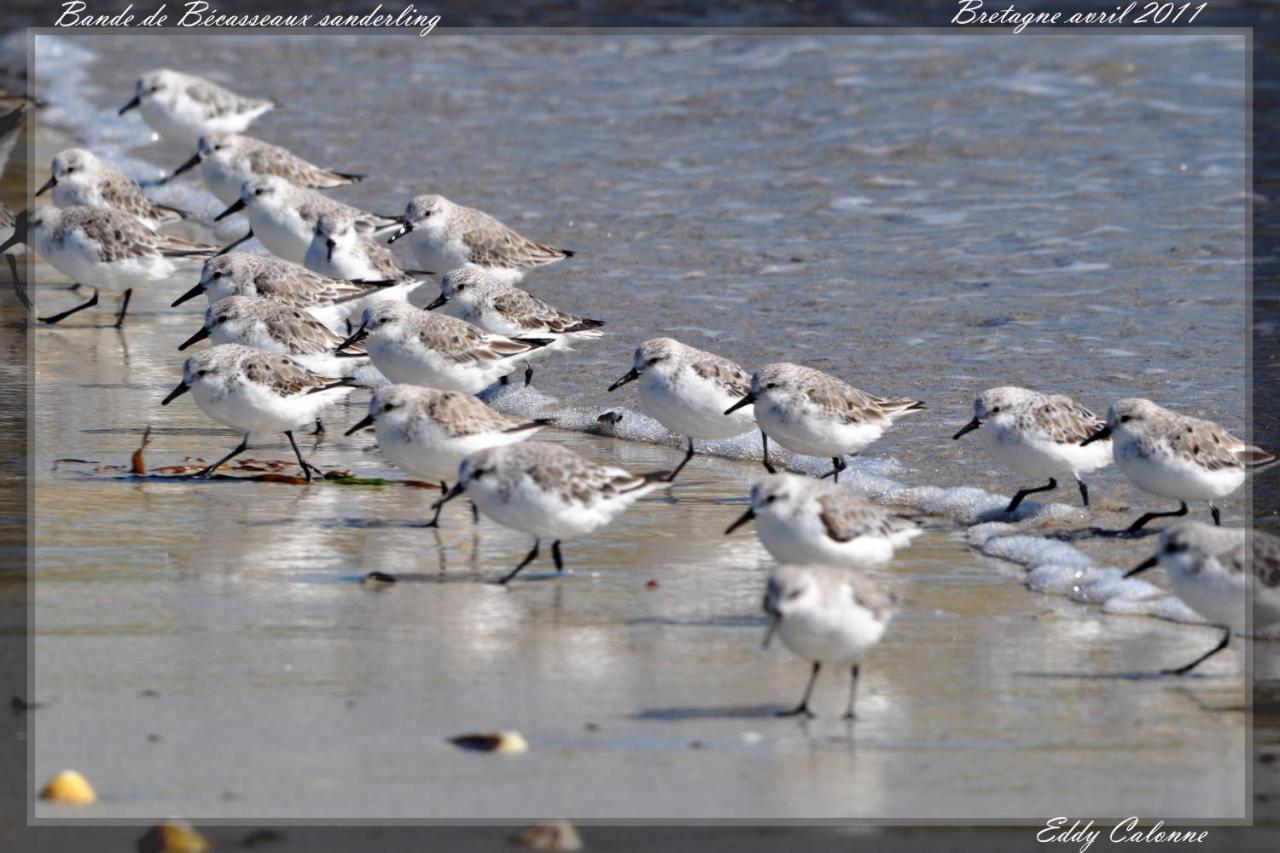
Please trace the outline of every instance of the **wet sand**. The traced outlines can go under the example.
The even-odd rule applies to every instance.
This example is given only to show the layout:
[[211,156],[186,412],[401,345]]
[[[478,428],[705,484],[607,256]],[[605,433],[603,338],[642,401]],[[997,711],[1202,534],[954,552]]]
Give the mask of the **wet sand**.
[[[907,604],[865,667],[856,726],[839,721],[846,681],[832,672],[819,685],[814,723],[773,719],[802,689],[807,667],[777,647],[763,652],[759,600],[770,561],[751,535],[721,536],[758,471],[752,464],[697,458],[672,493],[644,500],[607,531],[564,548],[573,575],[558,580],[544,561],[505,590],[486,583],[523,556],[529,540],[485,521],[474,527],[461,501],[447,508],[441,531],[417,529],[435,493],[402,487],[138,482],[50,461],[64,455],[125,465],[142,428],[87,426],[76,413],[94,412],[93,423],[127,424],[140,411],[155,426],[147,464],[171,464],[190,454],[211,457],[236,441],[186,404],[154,415],[148,406],[172,378],[146,368],[190,318],[142,315],[123,334],[107,329],[38,330],[36,484],[35,695],[51,704],[33,716],[36,778],[73,765],[98,783],[103,801],[73,814],[140,817],[173,812],[192,817],[532,817],[555,813],[596,817],[1020,817],[1051,812],[1208,818],[1242,815],[1245,717],[1238,653],[1225,654],[1196,679],[1140,681],[1071,676],[1148,670],[1197,654],[1211,632],[1146,618],[1111,618],[1063,599],[1031,595],[1018,582],[1019,569],[974,558],[956,527],[939,520],[891,568]],[[329,439],[362,414],[354,404],[329,415],[329,431],[310,455],[321,466],[395,477],[361,441]],[[668,466],[673,450],[553,430],[546,438],[637,471]],[[459,751],[444,739],[465,731],[521,730],[532,746],[525,756],[489,756]],[[402,579],[383,589],[357,582],[373,569]],[[256,458],[288,458],[281,439],[253,451]],[[41,818],[69,812],[40,803]]]

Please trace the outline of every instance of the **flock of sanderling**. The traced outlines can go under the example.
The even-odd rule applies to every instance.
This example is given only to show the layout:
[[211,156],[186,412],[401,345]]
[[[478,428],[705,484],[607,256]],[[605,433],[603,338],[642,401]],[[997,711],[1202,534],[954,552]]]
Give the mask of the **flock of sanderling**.
[[[802,701],[789,714],[809,715],[808,698],[823,663],[850,669],[856,690],[859,660],[881,638],[896,607],[886,583],[864,572],[884,565],[921,530],[914,522],[836,486],[847,457],[871,445],[900,417],[923,409],[921,401],[877,398],[816,369],[785,362],[750,371],[729,360],[662,336],[640,344],[631,367],[608,391],[635,382],[642,409],[689,443],[675,471],[638,474],[590,461],[562,446],[526,441],[549,422],[499,413],[473,395],[523,369],[527,385],[536,360],[602,335],[602,322],[560,311],[517,287],[528,271],[573,255],[527,238],[486,214],[434,194],[415,197],[400,217],[373,215],[320,193],[361,180],[242,134],[273,102],[242,96],[198,77],[162,69],[143,75],[122,113],[134,109],[166,140],[194,147],[196,153],[164,180],[196,168],[210,191],[228,206],[216,219],[242,213],[251,229],[226,250],[181,239],[158,230],[190,216],[149,199],[137,183],[84,149],[68,149],[52,159],[52,206],[39,205],[10,219],[2,253],[24,242],[63,274],[95,291],[89,302],[41,320],[51,324],[97,303],[99,289],[123,294],[116,325],[123,324],[132,288],[194,274],[193,263],[203,262],[199,283],[172,304],[204,294],[209,303],[202,328],[178,348],[209,338],[213,346],[185,360],[181,382],[162,404],[188,393],[208,416],[245,434],[239,446],[195,476],[207,476],[248,447],[252,433],[285,433],[308,482],[318,470],[304,459],[292,434],[357,388],[355,369],[370,364],[392,383],[373,391],[367,415],[346,434],[372,427],[385,458],[417,477],[439,482],[442,492],[429,525],[439,524],[441,506],[464,492],[487,518],[535,537],[531,552],[497,582],[505,585],[536,558],[545,538],[558,571],[565,567],[560,543],[606,526],[640,496],[672,482],[695,452],[695,441],[728,438],[759,427],[767,476],[752,489],[750,508],[725,533],[753,521],[761,543],[783,566],[769,578],[763,604],[773,633],[813,667]],[[1215,525],[1183,520],[1161,533],[1156,555],[1129,574],[1162,564],[1180,598],[1225,632],[1217,648],[1170,673],[1183,673],[1226,646],[1233,631],[1280,622],[1280,540],[1258,532],[1220,528],[1216,502],[1244,484],[1247,468],[1275,461],[1217,426],[1136,398],[1116,401],[1105,420],[1068,397],[999,386],[982,392],[957,439],[974,430],[992,457],[1037,485],[1019,490],[1006,508],[1013,513],[1027,495],[1054,489],[1070,476],[1088,507],[1084,474],[1114,463],[1141,490],[1179,503],[1177,511],[1147,512],[1128,529],[1134,533],[1154,518],[1186,515],[1188,501],[1208,502]],[[831,458],[832,471],[819,480],[776,472],[769,459],[769,439],[799,454]],[[229,251],[254,236],[276,257]],[[403,239],[417,266],[407,268],[387,246]],[[421,281],[424,275],[440,275],[442,286],[434,300]]]

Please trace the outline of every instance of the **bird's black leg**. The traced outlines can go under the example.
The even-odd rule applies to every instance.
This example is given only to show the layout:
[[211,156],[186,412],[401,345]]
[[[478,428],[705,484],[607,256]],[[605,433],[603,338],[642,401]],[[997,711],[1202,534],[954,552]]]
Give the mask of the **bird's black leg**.
[[530,385],[533,375],[533,368],[531,362],[526,362],[524,377],[524,384],[526,387]]
[[1050,478],[1049,483],[1045,486],[1020,490],[1014,496],[1005,510],[1006,513],[1010,513],[1016,510],[1026,496],[1032,494],[1057,489],[1056,479]]
[[505,585],[538,556],[539,552],[540,540],[536,539],[532,549],[526,556],[513,570],[496,582],[500,585]]
[[1209,506],[1215,526],[1221,526],[1220,509],[1210,502]]
[[682,460],[668,477],[666,482],[673,482],[681,471],[693,457],[695,452],[694,445],[694,438],[688,437],[688,446],[686,454]]
[[1232,632],[1231,628],[1224,626],[1218,626],[1222,628],[1224,633],[1220,641],[1213,649],[1184,666],[1178,668],[1162,670],[1162,674],[1175,675],[1183,675],[1189,672],[1204,661],[1225,649],[1229,644]]
[[12,276],[15,292],[27,311],[31,310],[32,304],[20,279],[17,263],[16,256],[12,254],[6,254],[5,256]]
[[564,564],[561,549],[561,544],[559,540],[553,542],[551,550],[555,567],[558,573],[564,573]]
[[1140,530],[1148,523],[1156,518],[1185,516],[1188,512],[1188,508],[1185,501],[1180,501],[1180,507],[1177,511],[1163,512],[1150,512],[1143,515],[1139,518],[1127,529],[1126,533],[1134,533]]
[[194,475],[195,477],[206,478],[210,476],[222,465],[229,461],[236,456],[248,449],[250,434],[246,433],[240,444],[224,457]]
[[317,436],[325,434],[326,430],[319,416],[317,416],[315,424],[315,428],[312,434]]
[[[436,502],[434,514],[431,520],[423,525],[424,528],[438,527],[440,515],[443,507],[443,501]],[[440,490],[442,495],[447,494],[448,490],[446,481],[440,481]]]
[[93,295],[87,302],[68,310],[55,315],[43,318],[37,318],[42,322],[48,325],[52,325],[57,323],[78,312],[94,306],[98,304],[99,292],[95,287]]
[[308,463],[303,457],[291,431],[286,431],[285,434],[287,436],[302,469],[307,482],[311,482],[313,470],[317,475],[323,476],[321,471]]
[[761,429],[763,456],[763,465],[770,474],[776,473],[776,470],[769,460],[769,447],[767,434]]
[[470,502],[471,509],[471,513],[473,521],[473,524],[477,524],[480,518],[478,508],[474,502],[475,501]]
[[855,699],[856,692],[859,674],[859,666],[855,663],[851,669],[851,685],[846,713],[842,717],[847,720],[852,720],[856,718],[854,711]]
[[114,324],[114,328],[121,328],[131,300],[132,288],[125,290],[123,295],[122,304]]
[[1077,478],[1077,483],[1081,498],[1083,507],[1088,508],[1089,506],[1089,494],[1087,484],[1082,480]]
[[839,474],[847,467],[847,463],[845,462],[843,457],[832,457],[833,467],[831,471],[823,475],[818,479],[825,479],[828,477],[833,477],[833,482],[838,483],[839,479]]
[[800,703],[797,707],[788,711],[777,712],[777,716],[784,717],[802,715],[807,718],[811,718],[815,715],[808,709],[808,702],[820,670],[821,662],[814,661],[812,671]]

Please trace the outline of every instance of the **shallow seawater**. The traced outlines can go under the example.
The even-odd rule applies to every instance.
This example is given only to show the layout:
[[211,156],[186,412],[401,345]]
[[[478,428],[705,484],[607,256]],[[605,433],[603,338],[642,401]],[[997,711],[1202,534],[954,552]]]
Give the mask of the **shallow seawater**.
[[[254,130],[317,161],[370,177],[335,196],[384,212],[427,190],[468,202],[578,256],[528,278],[528,289],[562,308],[607,321],[606,338],[539,367],[533,389],[508,389],[494,405],[558,419],[543,438],[637,471],[671,466],[679,450],[636,411],[631,393],[606,394],[643,338],[666,333],[754,366],[783,359],[819,366],[873,393],[928,402],[851,467],[851,488],[924,513],[928,531],[890,569],[906,604],[864,669],[856,726],[840,723],[844,674],[824,674],[813,724],[772,718],[799,697],[807,667],[777,647],[763,652],[759,599],[771,561],[748,532],[722,537],[760,471],[754,437],[721,443],[689,465],[676,488],[641,501],[610,529],[564,547],[571,575],[553,578],[547,555],[507,591],[485,583],[517,563],[530,541],[449,505],[441,531],[419,528],[436,493],[400,486],[365,436],[340,437],[363,413],[362,393],[326,415],[327,433],[303,444],[317,465],[390,480],[384,487],[139,481],[92,464],[124,465],[150,425],[149,466],[225,453],[239,438],[207,421],[188,399],[158,407],[181,374],[177,345],[197,327],[199,306],[165,307],[182,289],[137,295],[125,330],[107,329],[114,303],[35,331],[35,698],[52,702],[33,715],[35,777],[72,765],[96,783],[103,801],[75,815],[226,817],[1014,817],[1066,814],[1228,817],[1246,810],[1242,653],[1230,651],[1187,680],[1098,677],[1147,672],[1193,657],[1215,639],[1155,590],[1127,589],[1165,619],[1112,613],[1057,574],[1028,590],[1022,563],[1124,568],[1144,559],[1153,541],[1100,537],[1153,505],[1110,470],[1090,480],[1096,511],[1081,513],[1071,488],[1009,520],[996,511],[1018,486],[972,443],[950,441],[981,387],[1016,383],[1072,394],[1100,411],[1117,396],[1141,395],[1245,429],[1244,40],[1230,37],[689,36],[675,36],[183,37],[60,37],[38,37],[36,71],[50,101],[37,140],[37,182],[55,150],[77,141],[149,180],[191,154],[150,144],[140,119],[114,116],[143,67],[179,66],[285,102]],[[460,753],[444,739],[463,732],[516,728],[531,742],[525,756]],[[221,207],[194,182],[177,182],[155,196],[210,216]],[[37,266],[41,314],[78,302],[48,267]],[[250,456],[287,460],[288,444],[265,436]],[[623,414],[614,437],[586,433],[608,411]],[[376,569],[401,580],[381,589],[357,582]],[[1244,502],[1224,506],[1227,523],[1242,523]],[[795,468],[817,474],[825,461],[794,459]],[[1037,537],[997,546],[990,534]]]

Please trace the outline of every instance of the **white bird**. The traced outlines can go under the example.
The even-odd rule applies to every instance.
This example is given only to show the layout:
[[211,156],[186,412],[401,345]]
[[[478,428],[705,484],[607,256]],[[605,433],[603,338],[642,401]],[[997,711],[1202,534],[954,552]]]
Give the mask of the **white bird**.
[[139,285],[171,281],[191,265],[211,256],[217,249],[152,230],[134,217],[116,210],[81,206],[66,208],[39,205],[16,216],[13,235],[0,246],[0,254],[19,242],[24,242],[54,267],[74,281],[93,288],[95,293],[87,302],[53,316],[40,318],[45,324],[53,324],[97,304],[100,289],[122,292],[123,300],[115,322],[117,328],[123,324],[133,289]]
[[[1180,521],[1161,531],[1155,555],[1126,573],[1126,579],[1159,565],[1166,569],[1174,592],[1181,600],[1215,626],[1224,630],[1218,646],[1184,666],[1163,670],[1164,674],[1183,675],[1228,646],[1233,631],[1257,630],[1280,622],[1280,538],[1255,530],[1222,528],[1196,521]],[[1252,625],[1249,618],[1250,602],[1252,606]]]
[[763,608],[771,621],[764,642],[766,648],[775,632],[792,653],[812,663],[811,674],[799,705],[791,710],[779,712],[779,716],[815,716],[809,708],[809,699],[823,664],[850,668],[851,685],[845,719],[855,719],[854,707],[860,664],[866,653],[880,641],[897,607],[896,597],[888,588],[875,580],[843,567],[787,565],[776,570],[768,580]]
[[342,357],[333,353],[343,338],[319,320],[302,310],[265,298],[253,296],[227,296],[207,309],[202,327],[178,347],[180,352],[209,337],[215,345],[233,343],[259,350],[288,356],[307,369],[324,376],[347,376],[368,361],[356,347],[350,347]]
[[532,442],[488,449],[466,457],[459,467],[458,482],[439,502],[444,503],[466,492],[483,516],[535,537],[534,547],[516,567],[497,582],[505,585],[537,557],[542,538],[554,539],[551,549],[557,572],[563,572],[564,565],[560,547],[562,541],[588,534],[609,523],[641,496],[658,487],[670,473],[665,471],[636,475],[616,467],[596,464],[560,445]]
[[387,247],[360,233],[354,218],[345,212],[331,211],[320,216],[303,263],[309,269],[334,278],[378,285],[365,296],[354,300],[352,316],[362,313],[364,309],[384,301],[411,302],[419,308],[425,303],[429,291],[414,273],[404,269]]
[[193,147],[199,137],[207,134],[244,131],[251,123],[276,105],[274,101],[240,95],[218,84],[197,76],[167,69],[156,69],[143,74],[136,83],[134,96],[117,112],[122,115],[138,107],[147,124],[168,142]]
[[838,482],[839,474],[846,466],[843,455],[856,454],[880,438],[899,416],[924,409],[924,403],[916,400],[891,400],[870,395],[832,376],[812,368],[790,363],[775,363],[767,366],[753,374],[750,392],[726,410],[725,415],[754,403],[755,419],[762,433],[764,466],[771,473],[776,472],[768,459],[768,438],[772,437],[785,447],[799,454],[831,457],[834,469],[828,473]]
[[367,352],[374,366],[392,382],[474,393],[490,385],[514,369],[516,359],[550,342],[546,339],[523,338],[519,339],[489,334],[462,320],[421,310],[405,302],[388,301],[379,303],[365,310],[360,328],[337,349],[341,353],[349,345],[365,341]]
[[1107,424],[1080,443],[1084,446],[1110,438],[1117,467],[1139,488],[1150,493],[1179,501],[1181,507],[1177,511],[1145,513],[1128,528],[1129,533],[1137,532],[1154,518],[1184,516],[1188,513],[1187,501],[1207,501],[1215,524],[1220,524],[1220,511],[1213,502],[1237,490],[1245,482],[1246,470],[1276,461],[1274,456],[1231,435],[1215,423],[1183,415],[1141,398],[1127,398],[1118,401],[1109,409]]
[[456,204],[441,195],[419,195],[407,204],[403,223],[389,239],[389,244],[409,234],[408,244],[419,264],[426,269],[446,271],[470,264],[478,265],[504,284],[518,284],[529,270],[573,256],[572,251],[553,248],[525,237],[482,211]]
[[755,520],[758,539],[778,562],[800,564],[815,563],[867,569],[882,567],[892,559],[897,548],[905,547],[922,531],[915,522],[853,494],[845,488],[786,473],[770,475],[754,485],[750,497],[751,507],[725,531],[726,535]]
[[753,412],[741,410],[726,412],[726,408],[750,392],[750,374],[734,362],[711,353],[694,348],[671,338],[661,337],[645,341],[635,352],[632,368],[606,389],[611,392],[631,382],[639,380],[638,393],[642,408],[667,429],[688,439],[687,453],[671,474],[672,481],[695,454],[695,439],[713,440],[727,438],[749,431],[755,424]]
[[[0,174],[6,168],[10,157],[26,124],[26,117],[32,108],[40,108],[46,106],[45,102],[22,93],[11,92],[0,85]],[[21,158],[25,164],[25,156]]]
[[62,151],[53,158],[51,165],[51,177],[36,193],[37,197],[52,189],[52,199],[58,207],[84,206],[113,209],[130,214],[154,230],[162,226],[179,222],[188,217],[186,212],[151,200],[144,193],[140,185],[126,174],[104,162],[90,151],[80,148],[70,148]]
[[222,344],[188,358],[184,364],[182,382],[162,400],[164,406],[189,390],[200,409],[212,419],[245,433],[242,442],[228,454],[196,475],[207,478],[228,461],[248,449],[252,432],[283,432],[289,440],[307,481],[311,482],[313,473],[323,474],[303,458],[292,431],[316,421],[321,411],[354,390],[351,382],[317,375],[286,356],[264,352],[235,344]]
[[[349,436],[372,425],[375,429],[379,451],[389,462],[416,476],[440,483],[442,496],[448,489],[448,481],[453,479],[466,456],[484,449],[509,445],[526,440],[549,422],[545,419],[529,419],[497,412],[475,397],[458,391],[447,391],[394,383],[376,390],[369,404],[368,415],[345,432]],[[436,503],[434,518],[424,526],[438,526],[443,501]]]
[[1104,426],[1105,422],[1091,411],[1064,395],[1047,395],[1016,386],[1004,386],[985,390],[974,402],[974,418],[952,436],[956,440],[977,429],[984,448],[996,460],[1021,475],[1031,478],[1047,477],[1050,481],[1045,486],[1018,490],[1004,511],[1013,513],[1027,495],[1056,489],[1058,477],[1073,477],[1077,483],[1083,505],[1089,507],[1089,492],[1081,475],[1109,465],[1112,460],[1111,441],[1099,441],[1082,448],[1081,443]]
[[383,285],[337,280],[320,274],[288,261],[266,255],[233,252],[210,258],[202,268],[200,282],[172,303],[173,308],[203,294],[211,305],[230,296],[258,296],[306,311],[330,328],[337,330],[349,326],[346,319],[352,315],[361,298],[380,289]]
[[314,190],[294,186],[279,176],[255,177],[242,185],[239,199],[214,218],[218,221],[243,210],[251,223],[249,232],[221,251],[226,252],[255,235],[272,254],[297,263],[303,263],[311,246],[319,219],[326,213],[345,213],[354,219],[358,230],[368,236],[393,227],[398,223],[395,218],[365,212],[332,199]]
[[[487,332],[514,337],[534,336],[551,340],[550,344],[532,354],[537,357],[554,352],[573,351],[572,343],[601,338],[604,322],[564,312],[512,285],[503,284],[479,267],[473,265],[452,270],[443,277],[440,295],[426,306],[427,311],[449,306],[449,314],[471,323]],[[526,361],[525,386],[531,382],[533,372],[531,364]]]
[[164,181],[167,182],[198,166],[205,185],[223,204],[232,205],[239,197],[242,184],[257,177],[272,176],[283,178],[295,186],[313,189],[326,189],[350,185],[363,180],[363,175],[341,172],[316,165],[282,147],[249,136],[233,133],[202,135],[197,142],[195,154],[172,172]]
[[17,263],[17,256],[25,252],[25,245],[13,239],[15,235],[16,216],[7,206],[0,202],[0,245],[5,246],[4,255],[10,271],[16,293],[26,309],[30,310],[31,304],[21,280]]

